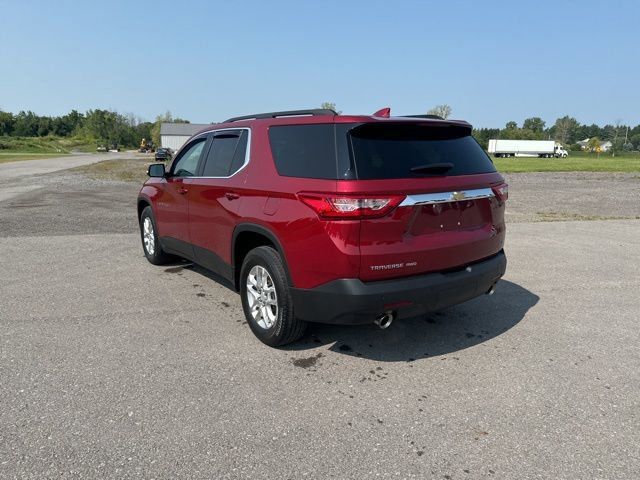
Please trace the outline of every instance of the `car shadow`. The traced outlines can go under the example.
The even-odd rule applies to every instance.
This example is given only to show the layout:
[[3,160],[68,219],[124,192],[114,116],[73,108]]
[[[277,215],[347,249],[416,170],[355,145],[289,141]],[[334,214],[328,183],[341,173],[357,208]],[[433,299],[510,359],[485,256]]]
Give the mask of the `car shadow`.
[[193,271],[236,293],[235,287],[232,282],[217,274],[210,270],[184,259],[177,259],[164,265],[164,273],[179,273],[186,269]]
[[373,324],[368,325],[348,326],[317,324],[310,324],[306,335],[299,341],[282,348],[292,351],[301,351],[324,345],[332,344],[329,350],[342,354],[380,361],[391,362],[403,361],[410,362],[431,357],[449,354],[480,344],[497,336],[512,328],[522,320],[529,309],[538,302],[539,297],[525,288],[513,282],[502,280],[498,284],[494,295],[479,297],[463,304],[424,316],[395,321],[388,329],[382,330]]

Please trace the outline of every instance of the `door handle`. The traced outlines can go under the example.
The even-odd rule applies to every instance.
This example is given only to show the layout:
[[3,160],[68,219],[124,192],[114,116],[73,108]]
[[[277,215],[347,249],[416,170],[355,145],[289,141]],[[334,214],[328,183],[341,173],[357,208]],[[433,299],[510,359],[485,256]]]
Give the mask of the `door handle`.
[[178,193],[183,195],[188,193],[188,189],[187,189],[183,187],[182,187],[178,189]]
[[234,192],[227,192],[226,191],[225,196],[228,200],[233,200],[238,199],[240,198],[239,194],[238,194]]

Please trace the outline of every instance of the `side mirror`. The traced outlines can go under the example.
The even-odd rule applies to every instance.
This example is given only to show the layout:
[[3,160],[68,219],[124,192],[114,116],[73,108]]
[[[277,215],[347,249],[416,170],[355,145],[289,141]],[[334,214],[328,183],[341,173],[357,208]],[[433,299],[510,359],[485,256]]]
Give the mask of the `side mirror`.
[[148,169],[147,173],[149,177],[154,177],[161,178],[165,177],[165,165],[161,163],[157,163],[155,164],[151,164],[148,168]]

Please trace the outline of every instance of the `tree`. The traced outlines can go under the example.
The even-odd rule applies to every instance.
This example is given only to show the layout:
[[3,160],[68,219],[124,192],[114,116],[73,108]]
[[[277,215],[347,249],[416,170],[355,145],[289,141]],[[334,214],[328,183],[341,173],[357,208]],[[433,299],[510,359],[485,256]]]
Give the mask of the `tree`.
[[86,114],[86,120],[82,130],[86,135],[94,138],[100,143],[110,147],[114,145],[135,145],[134,130],[129,125],[126,117],[116,112],[105,110],[95,109],[97,110],[89,110]]
[[594,152],[599,154],[601,151],[601,143],[600,139],[596,136],[595,136],[591,138],[590,138],[587,144],[587,150],[592,153]]
[[513,121],[510,121],[506,123],[505,128],[507,130],[516,130],[518,127],[517,122]]
[[336,104],[332,102],[322,102],[321,107],[322,109],[326,109],[335,111],[337,114],[341,114],[342,112],[337,110]]
[[0,136],[11,135],[14,129],[15,119],[12,113],[6,112],[0,110]]
[[523,129],[527,129],[532,131],[536,133],[542,133],[545,128],[545,121],[538,117],[532,117],[524,120]]
[[34,137],[38,135],[39,123],[39,117],[31,111],[20,111],[15,117],[13,135],[18,136]]
[[151,140],[152,136],[151,131],[155,123],[149,122],[143,122],[138,124],[135,128],[135,140],[137,145],[142,139]]
[[488,143],[490,139],[494,139],[499,137],[500,133],[500,129],[484,128],[474,129],[472,133],[480,145],[486,150],[488,147]]
[[69,136],[73,134],[81,128],[85,120],[84,115],[73,109],[71,112],[63,116],[54,118],[53,121],[52,130],[55,135],[64,136]]
[[623,150],[626,141],[623,136],[623,132],[626,132],[627,128],[624,124],[623,126],[621,120],[616,120],[613,126],[609,125],[605,126],[606,133],[605,139],[608,139],[612,145],[610,151],[611,155],[614,156],[619,152]]
[[554,132],[555,140],[565,145],[572,143],[576,140],[575,135],[577,129],[579,125],[578,121],[574,117],[565,116],[556,120],[554,127]]
[[[164,115],[158,115],[153,125],[150,129],[150,136],[155,146],[159,146],[161,143],[160,132],[162,123],[190,123],[190,121],[179,118],[173,118],[170,111],[166,111]],[[148,138],[147,136],[142,138]]]
[[452,110],[450,106],[446,104],[442,104],[444,105],[438,105],[431,109],[426,113],[429,115],[436,115],[444,119],[445,119],[449,118],[452,112]]

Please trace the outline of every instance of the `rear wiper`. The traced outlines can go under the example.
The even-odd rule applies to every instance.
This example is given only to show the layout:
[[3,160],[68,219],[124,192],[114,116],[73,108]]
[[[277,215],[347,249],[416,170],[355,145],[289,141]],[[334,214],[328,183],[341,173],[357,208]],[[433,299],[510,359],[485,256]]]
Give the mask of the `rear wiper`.
[[444,162],[442,163],[436,163],[421,165],[410,168],[411,173],[445,173],[454,167],[454,163]]

